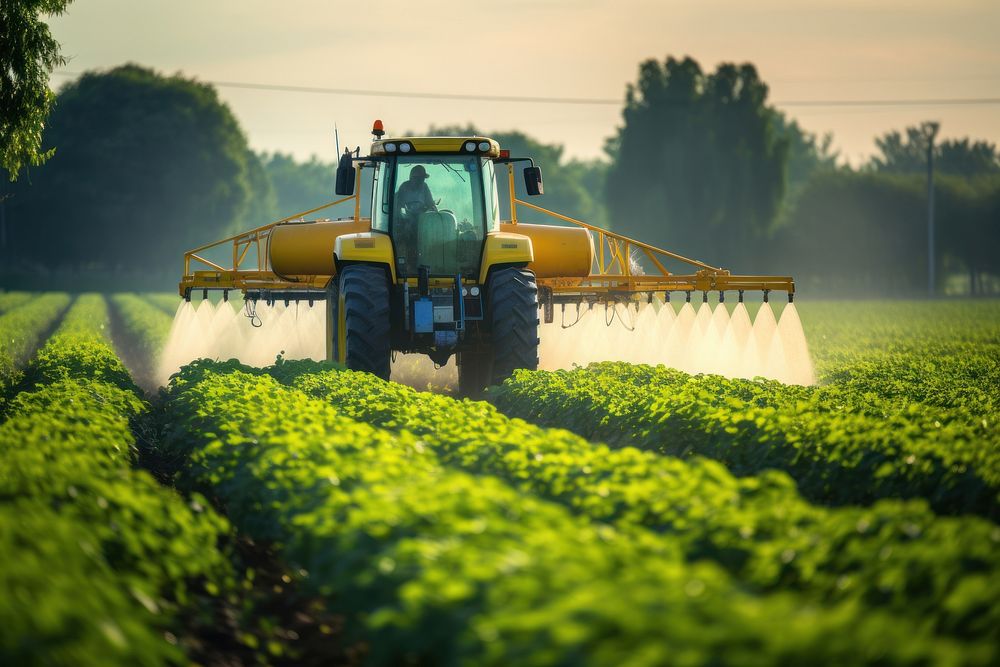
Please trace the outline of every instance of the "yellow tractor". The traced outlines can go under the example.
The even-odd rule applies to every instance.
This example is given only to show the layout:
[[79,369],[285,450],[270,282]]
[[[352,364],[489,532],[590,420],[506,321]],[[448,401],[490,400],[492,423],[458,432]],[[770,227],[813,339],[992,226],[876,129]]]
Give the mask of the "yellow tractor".
[[[393,353],[425,353],[438,365],[456,355],[461,393],[472,394],[511,375],[517,368],[537,368],[540,315],[551,323],[555,304],[615,307],[670,297],[670,292],[700,292],[738,290],[741,301],[746,290],[783,291],[791,298],[795,287],[791,277],[741,276],[604,230],[518,199],[515,190],[515,165],[523,162],[524,189],[529,196],[543,194],[542,170],[528,157],[512,156],[493,139],[482,137],[385,137],[381,121],[375,122],[369,155],[345,150],[337,169],[335,191],[342,199],[186,253],[179,293],[188,300],[197,292],[241,290],[250,310],[259,301],[325,301],[327,306],[327,357],[353,369],[368,371],[388,380]],[[353,200],[354,216],[344,219],[305,220],[316,211]],[[523,224],[517,220],[519,206],[560,219],[562,225]],[[362,171],[370,169],[370,215],[362,216]],[[509,217],[502,219],[497,170],[507,170],[506,195]],[[663,264],[675,260],[695,268],[687,274],[670,273]],[[206,257],[231,245],[231,261],[214,261]]]

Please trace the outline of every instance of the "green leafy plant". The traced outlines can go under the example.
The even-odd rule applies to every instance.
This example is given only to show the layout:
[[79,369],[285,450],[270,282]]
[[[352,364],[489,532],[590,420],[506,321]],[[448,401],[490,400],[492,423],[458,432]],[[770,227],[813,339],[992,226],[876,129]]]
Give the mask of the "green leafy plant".
[[713,563],[685,563],[678,544],[638,527],[620,529],[580,516],[486,474],[474,475],[452,468],[427,439],[402,433],[393,434],[342,416],[330,404],[285,387],[257,371],[242,371],[235,362],[220,364],[203,361],[181,370],[165,394],[166,453],[182,462],[177,482],[212,495],[246,536],[274,544],[284,559],[301,572],[301,584],[327,596],[333,609],[351,611],[363,618],[373,664],[653,664],[712,661],[719,664],[774,663],[907,663],[927,660],[989,662],[992,650],[972,641],[967,647],[918,631],[905,619],[865,610],[852,601],[825,607],[793,594],[750,596]]

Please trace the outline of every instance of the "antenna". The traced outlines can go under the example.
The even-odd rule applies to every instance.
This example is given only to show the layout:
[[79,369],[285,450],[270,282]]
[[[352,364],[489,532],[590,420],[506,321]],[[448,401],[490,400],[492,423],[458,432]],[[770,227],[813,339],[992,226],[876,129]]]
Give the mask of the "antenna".
[[339,130],[338,132],[336,121],[335,123],[335,133],[336,149],[336,153],[339,157],[340,154],[339,137]]

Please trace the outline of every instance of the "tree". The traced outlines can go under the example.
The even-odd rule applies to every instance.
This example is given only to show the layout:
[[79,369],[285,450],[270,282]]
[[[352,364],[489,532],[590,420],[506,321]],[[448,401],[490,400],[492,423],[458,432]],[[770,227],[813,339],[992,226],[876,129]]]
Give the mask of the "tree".
[[801,128],[796,120],[789,118],[779,110],[772,110],[776,135],[788,142],[787,181],[787,196],[792,196],[802,188],[817,170],[834,170],[837,166],[838,153],[832,149],[833,133],[827,133],[820,137]]
[[[1000,173],[1000,156],[995,145],[986,141],[975,141],[965,138],[958,140],[942,140],[935,145],[935,169],[938,173],[969,177]],[[904,132],[892,131],[875,140],[879,153],[872,158],[867,168],[884,173],[925,173],[927,166],[927,143],[919,127],[907,127]]]
[[908,295],[923,290],[926,283],[925,197],[920,178],[839,170],[830,172],[816,172],[790,207],[786,224],[778,230],[773,241],[773,257],[782,264],[782,271],[795,276],[798,287],[805,292],[843,295]]
[[41,150],[44,125],[55,97],[48,85],[48,76],[55,67],[66,63],[59,53],[59,44],[52,38],[48,25],[41,19],[40,14],[58,15],[64,12],[70,0],[4,0],[0,5],[0,164],[13,182],[26,165],[40,165],[52,155],[53,149]]
[[968,292],[973,295],[988,293],[986,275],[1000,276],[1000,255],[996,250],[1000,245],[1000,174],[971,177],[944,175],[936,179],[936,213],[940,250],[954,268],[965,272],[968,280]]
[[276,152],[270,155],[264,154],[259,157],[273,187],[276,198],[276,207],[279,217],[285,217],[323,204],[332,200],[334,176],[337,165],[322,163],[314,156],[307,162],[296,162],[291,155]]
[[108,269],[177,270],[183,251],[239,229],[246,228],[273,215],[269,185],[236,120],[211,87],[177,76],[166,77],[131,63],[103,73],[87,73],[61,91],[44,137],[46,146],[59,146],[59,151],[43,169],[18,182],[7,213],[16,256],[46,266],[90,267]]
[[748,271],[761,270],[752,257],[767,237],[785,190],[785,173],[789,140],[778,136],[774,113],[765,105],[768,91],[752,65],[721,64],[714,73],[705,74],[695,60],[668,58],[664,64],[649,60],[640,65],[638,83],[628,85],[622,125],[610,143],[612,161],[607,178],[607,204],[616,229],[643,240],[729,268]]
[[[805,292],[844,295],[912,295],[925,293],[927,277],[926,202],[925,180],[922,174],[891,174],[843,169],[834,171],[816,171],[789,208],[785,222],[773,239],[773,259],[796,278],[797,286]],[[937,263],[942,287],[948,273],[965,272],[971,294],[986,292],[987,276],[1000,274],[1000,258],[994,250],[1000,243],[1000,176],[984,176],[974,179],[943,174],[936,182],[939,253]]]

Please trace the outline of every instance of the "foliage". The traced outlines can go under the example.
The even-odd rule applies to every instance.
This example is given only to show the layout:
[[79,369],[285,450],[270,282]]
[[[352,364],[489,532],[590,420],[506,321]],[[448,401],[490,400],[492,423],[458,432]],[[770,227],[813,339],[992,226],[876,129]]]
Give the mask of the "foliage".
[[292,156],[277,152],[273,154],[261,154],[259,158],[272,185],[276,200],[276,217],[282,218],[319,206],[335,199],[333,185],[336,165],[321,162],[314,156],[305,162],[297,162]]
[[54,149],[42,150],[43,129],[55,97],[48,87],[49,75],[55,67],[65,64],[65,59],[59,54],[59,45],[52,36],[49,28],[40,15],[61,15],[71,0],[5,0],[0,7],[0,165],[12,180],[16,180],[21,169],[29,165],[40,165],[52,156]]
[[[1000,555],[1000,535],[993,524],[976,519],[939,519],[919,503],[882,502],[869,509],[827,510],[805,504],[786,475],[772,473],[736,480],[716,463],[698,458],[682,461],[624,447],[613,451],[560,430],[544,429],[505,417],[487,403],[464,401],[417,391],[361,373],[302,368],[294,386],[330,402],[346,416],[382,427],[412,433],[435,450],[445,463],[477,474],[496,475],[528,492],[562,502],[577,512],[599,521],[612,521],[623,531],[643,525],[669,537],[691,563],[711,559],[757,590],[799,590],[819,601],[853,599],[867,606],[890,606],[897,615],[911,614],[922,621],[934,620],[936,630],[970,636],[989,634],[992,617],[1000,622],[1000,607],[990,602],[1000,590],[1000,573],[994,565]],[[982,587],[984,595],[969,594],[942,604],[956,589],[969,590]],[[885,575],[890,566],[898,574],[890,586]],[[893,550],[891,559],[879,557],[887,547]],[[859,530],[861,524],[878,527]]]
[[0,660],[6,664],[161,664],[178,662],[181,654],[177,647],[179,629],[213,624],[212,601],[234,586],[229,559],[217,546],[229,525],[209,509],[205,500],[196,495],[186,500],[162,486],[147,472],[133,470],[137,449],[131,426],[145,417],[149,407],[138,398],[131,380],[104,338],[108,310],[103,299],[97,295],[79,298],[57,334],[47,342],[30,368],[35,387],[18,395],[9,406],[9,418],[0,428],[0,548],[5,566],[0,582]]
[[[896,404],[864,391],[834,387],[815,390],[789,387],[773,381],[728,379],[717,376],[691,376],[665,368],[638,368],[608,363],[567,372],[520,372],[496,394],[496,402],[505,412],[551,425],[567,425],[589,438],[626,443],[673,456],[706,456],[720,460],[736,475],[750,475],[772,468],[788,471],[806,497],[825,504],[869,503],[878,498],[924,498],[940,513],[970,512],[1000,518],[1000,426],[994,420],[956,410],[934,409],[912,403]],[[990,361],[982,357],[978,370],[988,368]]]
[[[126,356],[132,361],[137,378],[144,385],[148,383],[154,372],[156,362],[169,334],[172,318],[146,297],[133,294],[120,293],[112,296],[112,301],[121,325],[123,336],[127,346]],[[174,308],[179,299],[174,297]]]
[[817,171],[829,171],[837,168],[838,153],[832,149],[833,139],[832,133],[827,133],[820,137],[803,129],[796,120],[788,117],[781,111],[772,109],[776,136],[788,142],[787,183],[787,192],[785,200],[795,196]]
[[14,292],[0,293],[0,316],[10,310],[26,303],[33,297],[29,292]]
[[648,664],[712,662],[716,664],[787,663],[838,664],[988,661],[990,651],[977,646],[965,652],[949,641],[914,631],[905,620],[860,611],[850,603],[829,611],[789,595],[755,597],[739,592],[724,573],[707,563],[685,565],[667,542],[641,530],[623,531],[575,517],[560,506],[537,499],[488,476],[473,476],[444,467],[430,448],[406,434],[393,435],[339,415],[328,404],[283,387],[270,378],[238,370],[238,364],[200,362],[176,375],[167,396],[168,450],[184,462],[179,481],[211,492],[230,509],[230,518],[253,539],[274,541],[285,559],[302,570],[302,585],[337,596],[327,598],[336,609],[350,609],[365,618],[373,664]]
[[[842,170],[817,172],[790,205],[781,228],[776,233],[771,256],[795,277],[800,289],[828,293],[859,292],[883,295],[906,295],[927,290],[927,199],[923,177]],[[956,177],[937,178],[936,195],[939,276],[944,276],[945,261],[976,276],[984,272],[999,273],[1000,266],[995,254],[986,249],[1000,244],[1000,179],[985,179],[967,183]]]
[[159,308],[172,317],[174,316],[177,311],[179,306],[182,302],[181,298],[175,293],[163,293],[157,292],[155,293],[145,293],[140,295],[142,299]]
[[[934,143],[935,172],[942,174],[949,174],[966,178],[971,178],[985,174],[1000,174],[1000,155],[995,144],[964,138],[960,140],[944,140]],[[876,171],[894,173],[925,174],[927,169],[927,141],[920,127],[911,126],[904,129],[905,134],[895,130],[874,139],[879,153],[872,157],[868,167]]]
[[628,87],[622,125],[614,142],[615,151],[607,179],[607,204],[617,230],[655,245],[665,246],[689,256],[711,258],[712,263],[739,271],[759,272],[750,259],[768,233],[785,191],[785,173],[789,147],[787,138],[779,137],[774,114],[765,106],[768,90],[752,64],[722,64],[712,73],[705,73],[693,59],[670,58],[663,63],[648,59],[640,65],[638,82]]
[[109,344],[110,323],[107,304],[103,296],[96,294],[85,294],[77,298],[66,314],[53,336],[29,363],[25,373],[27,384],[48,384],[64,378],[83,377],[100,382],[107,382],[132,391],[138,391],[133,383],[129,372]]
[[[964,349],[987,351],[1000,345],[1000,300],[941,300],[930,302],[923,300],[890,300],[871,301],[854,299],[839,301],[806,302],[797,304],[819,378],[825,384],[835,381],[834,374],[843,367],[889,355],[911,355],[918,359],[923,356],[933,360],[944,360],[944,355],[961,355]],[[942,374],[943,383],[949,383],[948,374]]]
[[803,388],[765,381],[730,380],[714,376],[691,376],[669,369],[606,363],[568,372],[520,374],[493,395],[504,411],[547,425],[565,426],[586,437],[684,456],[694,455],[718,457],[732,471],[745,476],[771,467],[791,472],[804,496],[824,502],[863,503],[885,497],[926,498],[938,511],[998,516],[1000,485],[996,387],[1000,382],[1000,312],[995,302],[907,303],[906,302],[803,304],[802,317],[825,387]]
[[174,267],[183,251],[228,232],[252,226],[265,207],[258,202],[268,184],[234,116],[212,87],[177,76],[166,77],[136,65],[126,65],[101,73],[90,72],[61,89],[45,135],[45,144],[60,147],[45,169],[18,183],[8,204],[11,249],[20,260],[50,267],[159,270]]
[[0,315],[0,375],[0,411],[2,411],[4,401],[7,394],[21,379],[21,367],[34,350],[49,328],[62,313],[70,303],[70,297],[63,293],[50,293],[38,296],[29,302],[14,308]]
[[159,665],[178,661],[179,652],[164,641],[156,627],[148,622],[150,615],[129,591],[120,587],[118,578],[101,553],[100,539],[73,516],[65,516],[33,500],[0,502],[0,551],[5,561],[0,576],[0,658],[9,665],[76,665],[84,667]]

